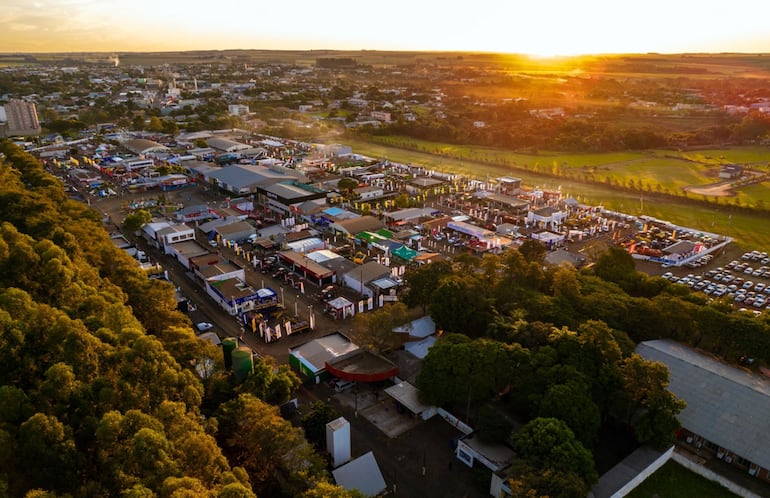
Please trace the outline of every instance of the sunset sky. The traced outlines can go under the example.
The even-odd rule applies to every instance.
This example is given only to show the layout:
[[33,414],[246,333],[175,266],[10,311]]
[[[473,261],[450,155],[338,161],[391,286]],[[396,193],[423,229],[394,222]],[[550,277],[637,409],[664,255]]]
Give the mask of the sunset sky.
[[372,2],[346,0],[220,1],[143,0],[0,0],[0,52],[104,51],[109,52],[220,49],[332,49],[484,51],[546,55],[569,55],[595,53],[770,52],[769,2],[753,0],[648,0],[643,2],[624,0],[504,0],[444,1],[396,0]]

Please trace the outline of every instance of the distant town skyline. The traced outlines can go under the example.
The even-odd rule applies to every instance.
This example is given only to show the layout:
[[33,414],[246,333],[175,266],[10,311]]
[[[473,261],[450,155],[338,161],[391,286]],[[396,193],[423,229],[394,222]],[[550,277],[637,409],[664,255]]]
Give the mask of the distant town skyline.
[[130,0],[2,0],[0,52],[113,52],[239,49],[298,50],[323,49],[354,50],[476,51],[527,54],[544,56],[617,53],[770,52],[770,30],[765,26],[770,4],[751,0],[736,0],[727,3],[713,0],[651,0],[641,3],[612,0],[542,0],[528,3],[494,0],[427,2],[399,0],[373,4],[348,0],[264,2],[245,3],[232,0],[201,2]]

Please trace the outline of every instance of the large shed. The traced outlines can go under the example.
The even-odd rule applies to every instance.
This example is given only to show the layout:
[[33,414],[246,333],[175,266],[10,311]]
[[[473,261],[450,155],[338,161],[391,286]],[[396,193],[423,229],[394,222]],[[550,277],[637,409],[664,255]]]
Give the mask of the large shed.
[[133,139],[123,142],[121,145],[128,150],[135,154],[142,155],[157,153],[166,153],[171,152],[169,148],[157,142],[146,139]]
[[640,343],[635,351],[646,359],[660,362],[668,367],[670,374],[669,390],[687,404],[678,417],[683,429],[679,434],[683,441],[702,451],[709,451],[721,459],[765,481],[770,482],[770,434],[767,430],[767,422],[770,418],[770,380],[761,375],[732,366],[712,356],[671,340],[653,340]]
[[214,137],[206,140],[206,145],[216,150],[223,152],[235,152],[241,150],[251,149],[252,147],[250,145],[228,139],[224,138]]

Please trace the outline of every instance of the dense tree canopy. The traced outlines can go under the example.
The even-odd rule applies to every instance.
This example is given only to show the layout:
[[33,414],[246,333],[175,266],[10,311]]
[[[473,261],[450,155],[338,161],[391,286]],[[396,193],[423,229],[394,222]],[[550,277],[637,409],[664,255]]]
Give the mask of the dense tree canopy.
[[573,433],[565,423],[555,418],[535,418],[512,435],[511,442],[518,455],[539,468],[574,476],[578,482],[582,482],[584,486],[579,496],[585,496],[586,492],[598,479],[595,469],[592,455],[575,437]]
[[[176,310],[172,284],[149,279],[130,256],[115,247],[103,227],[100,214],[64,196],[60,182],[46,172],[40,163],[5,140],[0,143],[0,259],[0,436],[0,494],[12,496],[186,496],[255,497],[255,490],[271,490],[263,496],[298,496],[319,486],[340,497],[351,495],[330,484],[322,463],[299,431],[290,427],[269,403],[282,403],[299,387],[299,378],[286,367],[258,361],[253,374],[237,386],[224,369],[218,348],[195,337],[188,318]],[[195,366],[205,362],[214,366],[208,377],[200,378]],[[270,473],[253,462],[270,463]]]

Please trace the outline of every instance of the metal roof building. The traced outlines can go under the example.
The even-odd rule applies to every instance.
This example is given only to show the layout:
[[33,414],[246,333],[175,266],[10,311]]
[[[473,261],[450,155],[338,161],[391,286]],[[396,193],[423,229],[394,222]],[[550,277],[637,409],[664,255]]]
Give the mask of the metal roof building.
[[213,169],[202,173],[205,180],[227,190],[240,195],[259,191],[258,187],[263,187],[283,182],[300,181],[303,177],[298,173],[294,175],[293,170],[283,168],[280,172],[275,169],[257,165],[239,164]]
[[217,150],[224,152],[233,152],[252,148],[252,146],[243,143],[228,139],[215,137],[216,138],[212,138],[206,139],[206,145]]
[[717,456],[765,480],[770,480],[770,434],[767,429],[770,418],[770,380],[760,375],[731,366],[711,356],[671,340],[656,340],[639,343],[635,351],[646,359],[660,362],[666,365],[670,372],[669,390],[687,403],[687,407],[679,414],[679,420],[686,433],[687,442],[701,448],[713,451]]
[[123,142],[121,145],[128,150],[136,154],[146,154],[170,152],[169,148],[155,141],[144,139],[133,139]]

